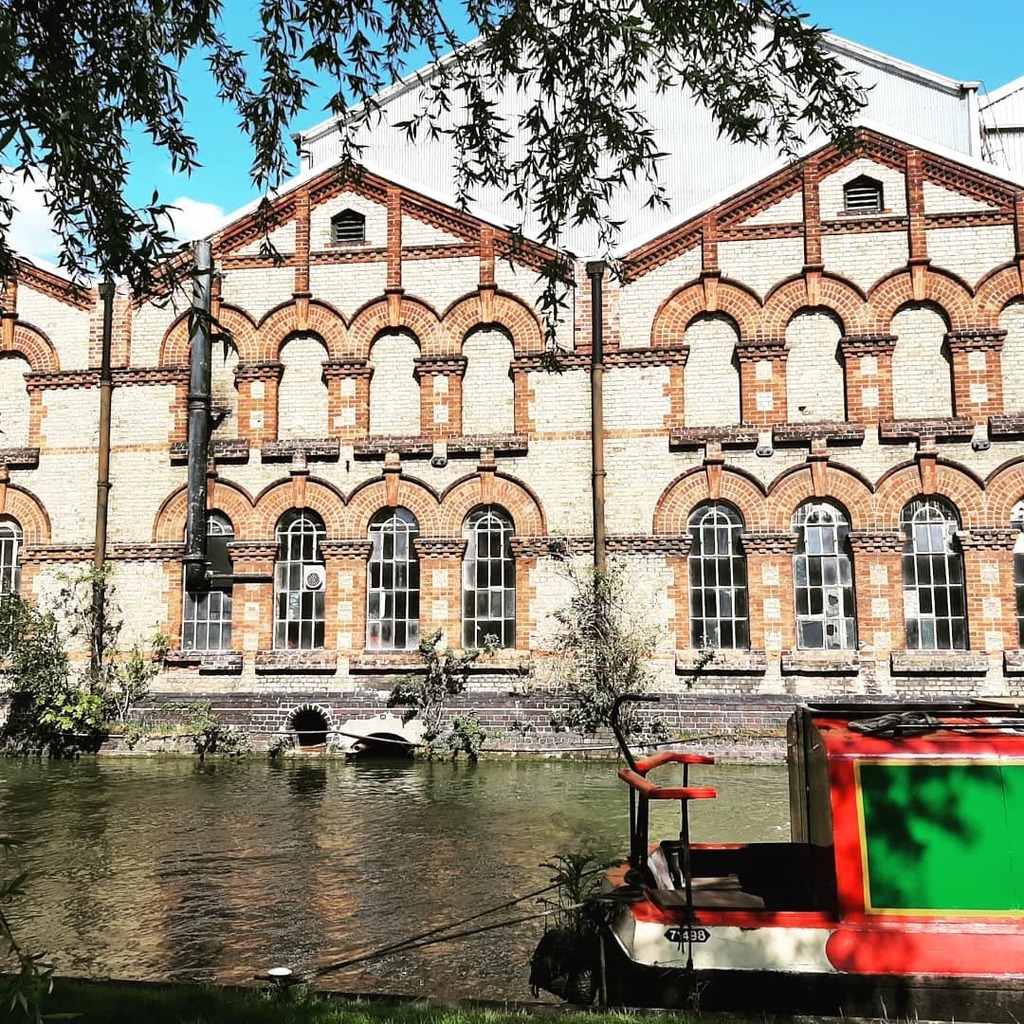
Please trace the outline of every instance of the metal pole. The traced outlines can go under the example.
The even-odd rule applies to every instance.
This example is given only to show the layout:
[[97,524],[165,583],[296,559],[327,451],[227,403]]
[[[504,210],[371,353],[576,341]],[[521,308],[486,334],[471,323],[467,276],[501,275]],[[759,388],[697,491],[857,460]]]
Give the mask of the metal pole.
[[105,615],[105,579],[104,575],[107,535],[109,493],[111,486],[109,478],[112,384],[111,359],[113,303],[115,290],[112,280],[107,276],[97,289],[103,304],[103,314],[101,352],[97,488],[94,562],[95,571],[92,590],[92,631],[90,647],[90,674],[93,681],[98,682],[102,673],[104,649]]
[[591,323],[592,327],[591,360],[591,424],[592,446],[592,493],[593,515],[594,566],[599,576],[603,576],[606,566],[605,481],[606,473],[604,464],[603,385],[603,339],[602,282],[606,265],[604,261],[591,261],[586,264],[586,272],[591,282]]
[[194,243],[193,299],[190,323],[190,381],[188,399],[188,497],[186,531],[186,547],[184,559],[186,589],[192,591],[203,590],[207,585],[207,531],[206,516],[211,400],[211,348],[210,327],[212,280],[212,249],[209,241],[202,240]]

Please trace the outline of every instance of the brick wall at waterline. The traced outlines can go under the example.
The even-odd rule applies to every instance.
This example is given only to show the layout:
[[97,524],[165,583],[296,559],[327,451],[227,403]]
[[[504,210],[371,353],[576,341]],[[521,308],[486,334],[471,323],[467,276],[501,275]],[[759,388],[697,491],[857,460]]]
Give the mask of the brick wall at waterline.
[[[827,147],[629,253],[604,281],[607,534],[610,556],[626,567],[635,616],[655,629],[654,686],[726,730],[777,728],[797,700],[1019,696],[1024,678],[1015,571],[1024,495],[1024,196],[1001,179],[867,131],[853,156]],[[315,691],[334,708],[379,713],[381,680],[415,667],[415,638],[440,629],[459,647],[480,618],[506,648],[489,655],[498,669],[543,668],[555,613],[570,598],[564,551],[586,560],[591,549],[590,286],[581,264],[559,325],[561,373],[547,371],[537,275],[551,255],[490,225],[367,173],[349,182],[329,173],[307,181],[275,200],[277,261],[261,256],[259,224],[243,216],[215,237],[214,313],[228,337],[214,357],[215,426],[207,502],[230,534],[230,603],[213,630],[187,623],[182,583],[189,344],[185,290],[116,298],[109,546],[127,642],[162,627],[173,645],[154,691],[162,697],[214,693],[220,706],[244,709],[284,705]],[[16,549],[22,593],[45,600],[53,571],[92,560],[102,310],[97,296],[42,270],[28,269],[4,291],[0,369],[0,524]],[[286,585],[279,532],[298,520],[317,536]],[[401,566],[370,539],[396,511],[415,536]],[[517,702],[475,676],[467,701],[483,703],[499,735]],[[864,176],[878,184],[881,207],[866,213],[844,209],[844,185]],[[362,215],[363,241],[332,242],[331,217]],[[507,524],[494,549],[471,534],[482,510]],[[311,565],[322,569],[323,590],[311,597],[298,577]],[[709,668],[691,682],[698,646],[719,647]],[[553,697],[531,691],[533,733]],[[725,545],[715,563],[700,521]]]

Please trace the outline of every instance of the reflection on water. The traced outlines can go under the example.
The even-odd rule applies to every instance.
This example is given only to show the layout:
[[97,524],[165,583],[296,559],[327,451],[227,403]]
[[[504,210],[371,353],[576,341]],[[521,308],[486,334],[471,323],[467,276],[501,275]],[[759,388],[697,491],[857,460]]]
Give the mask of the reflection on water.
[[[20,929],[30,948],[45,948],[62,973],[139,978],[244,980],[279,963],[302,970],[372,950],[411,935],[463,918],[544,885],[548,873],[538,865],[559,852],[584,848],[618,854],[626,848],[627,796],[612,763],[515,761],[456,766],[387,761],[270,763],[255,759],[200,764],[184,759],[107,759],[60,763],[0,759],[0,818],[4,832],[23,840],[22,859],[31,872],[30,897],[20,908]],[[394,956],[325,977],[324,987],[455,996],[525,998],[528,959],[540,926],[533,924]],[[717,784],[721,797],[692,807],[694,838],[707,841],[783,839],[789,835],[785,770],[772,766],[721,766],[701,771],[695,781]],[[655,807],[652,835],[672,835],[678,828],[675,807]]]

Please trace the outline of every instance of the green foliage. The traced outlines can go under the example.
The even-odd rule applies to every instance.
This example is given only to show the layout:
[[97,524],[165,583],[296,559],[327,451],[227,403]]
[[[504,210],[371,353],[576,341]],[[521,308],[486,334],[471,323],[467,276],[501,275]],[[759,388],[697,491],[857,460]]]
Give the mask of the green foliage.
[[[571,560],[563,562],[563,576],[570,586],[569,603],[554,614],[555,628],[551,643],[553,656],[547,666],[550,683],[568,699],[568,707],[552,715],[555,728],[591,735],[608,726],[614,701],[621,695],[646,693],[654,677],[651,662],[660,631],[645,619],[641,600],[634,591],[621,565],[611,564],[603,574]],[[640,730],[640,721],[633,706],[627,705],[622,709],[621,720],[626,735],[636,735]]]
[[270,759],[278,759],[282,757],[284,753],[292,749],[292,741],[290,736],[282,735],[276,735],[270,741],[267,748],[267,754]]
[[[438,630],[421,639],[419,647],[425,670],[412,677],[409,681],[400,683],[392,690],[387,702],[389,708],[404,708],[402,719],[405,724],[418,717],[423,725],[423,749],[427,757],[433,759],[447,752],[456,758],[460,750],[468,751],[463,740],[470,741],[477,733],[481,744],[485,737],[477,722],[475,728],[468,720],[471,716],[463,716],[466,736],[452,740],[454,746],[441,737],[443,716],[447,699],[462,693],[466,688],[469,666],[481,655],[477,649],[454,651],[443,646],[443,631]],[[475,747],[473,755],[474,759],[480,747]]]
[[18,868],[14,853],[16,843],[10,838],[0,836],[0,862],[4,869],[0,876],[0,1013],[6,1012],[6,1019],[43,1024],[42,1006],[44,998],[51,990],[54,967],[45,961],[43,955],[26,951],[14,934],[7,910],[11,903],[25,896],[26,873]]
[[[175,4],[152,0],[123,5],[97,0],[61,5],[0,5],[0,66],[5,87],[0,119],[0,156],[17,177],[38,170],[37,184],[55,221],[64,269],[127,277],[137,288],[153,284],[156,262],[172,250],[165,206],[156,194],[137,210],[125,198],[132,138],[142,133],[167,153],[172,171],[188,173],[199,161],[177,75],[184,60],[205,60],[213,93],[236,114],[240,130],[252,144],[251,180],[262,191],[275,189],[291,171],[290,129],[317,80],[335,88],[325,107],[341,119],[343,161],[357,157],[359,131],[375,121],[375,93],[407,75],[406,56],[438,58],[464,38],[480,38],[423,77],[417,113],[396,127],[412,135],[448,135],[455,152],[455,191],[464,203],[485,187],[508,195],[524,217],[539,225],[540,242],[558,244],[567,225],[596,225],[600,249],[608,251],[617,231],[608,207],[619,188],[638,188],[650,205],[668,202],[658,176],[659,149],[655,129],[634,98],[642,87],[689,90],[679,101],[705,103],[724,137],[792,149],[815,128],[849,142],[851,121],[863,104],[863,93],[790,0],[684,0],[641,8],[568,0],[558,5],[467,0],[446,9],[432,0],[317,2],[309,0],[258,0],[256,26],[235,29],[220,0]],[[6,243],[12,202],[0,197],[0,276],[10,276],[14,259]],[[552,289],[546,311],[552,323],[565,299]],[[564,254],[547,271],[552,282],[564,278]],[[514,121],[501,111],[514,97],[523,98]],[[265,205],[258,210],[268,230],[273,217]],[[522,146],[508,144],[518,130],[526,133]]]
[[169,710],[176,710],[182,712],[182,721],[185,731],[193,737],[194,750],[202,762],[208,754],[219,754],[238,755],[246,752],[248,748],[248,739],[242,731],[228,725],[213,711],[210,701],[195,701],[183,703],[172,703],[165,706]]
[[469,761],[476,762],[488,736],[474,711],[463,714],[453,716],[448,733],[444,738],[444,742],[450,755],[453,760],[457,759],[460,754],[464,753]]

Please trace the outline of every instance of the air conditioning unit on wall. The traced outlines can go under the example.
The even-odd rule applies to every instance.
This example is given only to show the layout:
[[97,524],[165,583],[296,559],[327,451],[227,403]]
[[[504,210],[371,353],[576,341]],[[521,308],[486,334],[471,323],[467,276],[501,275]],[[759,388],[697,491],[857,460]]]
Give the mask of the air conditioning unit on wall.
[[326,580],[326,571],[322,565],[303,565],[302,576],[303,588],[308,591],[320,591],[324,589]]

